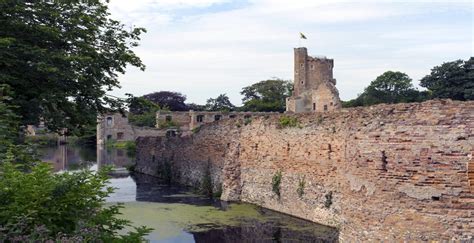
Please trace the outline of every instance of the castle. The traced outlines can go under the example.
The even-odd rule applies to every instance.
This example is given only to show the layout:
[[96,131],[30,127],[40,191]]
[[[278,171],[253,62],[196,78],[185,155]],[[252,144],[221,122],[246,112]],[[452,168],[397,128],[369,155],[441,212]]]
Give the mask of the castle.
[[291,113],[310,112],[324,112],[342,108],[341,107],[341,102],[339,98],[339,94],[335,86],[336,81],[333,77],[334,60],[323,57],[314,57],[308,56],[306,47],[294,48],[294,90],[292,96],[287,98],[286,103],[286,111]]
[[[224,119],[230,119],[239,118],[250,119],[254,116],[260,116],[279,115],[275,112],[246,112],[194,111],[158,111],[156,115],[156,129],[146,128],[131,126],[128,122],[128,118],[120,114],[108,114],[98,119],[97,134],[97,144],[104,144],[107,140],[124,141],[130,141],[135,139],[140,136],[185,136],[193,133],[191,132],[204,124],[213,122]],[[306,47],[294,48],[294,90],[292,96],[287,98],[286,103],[286,113],[292,113],[315,112],[326,112],[342,108],[338,92],[335,86],[336,81],[333,77],[333,71],[334,61],[325,57],[314,57],[308,56]]]

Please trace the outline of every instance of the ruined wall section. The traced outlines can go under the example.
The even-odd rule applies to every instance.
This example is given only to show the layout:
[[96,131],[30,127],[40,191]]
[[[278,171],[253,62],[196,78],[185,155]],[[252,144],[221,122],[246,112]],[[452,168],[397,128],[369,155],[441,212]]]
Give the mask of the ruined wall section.
[[[163,150],[163,155],[157,154],[155,158],[172,158],[174,168],[184,183],[197,185],[201,179],[206,166],[210,165],[214,184],[223,184],[223,199],[238,200],[248,202],[313,221],[340,228],[340,240],[430,240],[471,239],[474,235],[474,192],[471,187],[472,179],[471,167],[474,141],[474,102],[430,101],[422,103],[383,105],[361,108],[343,109],[337,112],[293,115],[298,119],[300,126],[291,128],[279,128],[279,117],[258,117],[246,125],[239,120],[228,120],[203,126],[199,132],[187,138],[174,138],[154,144],[143,141],[139,143],[139,155],[137,169],[152,175],[156,169],[150,171],[146,168],[157,164],[149,158],[140,158],[141,153],[156,153]],[[279,197],[273,190],[272,180],[278,173],[282,173]]]

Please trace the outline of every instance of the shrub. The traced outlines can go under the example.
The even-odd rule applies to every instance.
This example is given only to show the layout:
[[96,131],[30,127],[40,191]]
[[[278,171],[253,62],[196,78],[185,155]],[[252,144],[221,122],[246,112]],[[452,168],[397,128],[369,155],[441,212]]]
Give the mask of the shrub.
[[244,120],[244,124],[245,126],[251,123],[252,121],[252,119],[250,118],[245,118]]
[[272,190],[280,199],[280,186],[282,178],[282,173],[281,171],[277,171],[273,176],[272,181]]
[[297,191],[297,193],[299,197],[299,199],[300,197],[301,199],[304,194],[305,184],[305,176],[303,176],[303,177],[299,179]]
[[129,221],[116,218],[122,205],[112,205],[105,207],[105,201],[109,194],[113,192],[113,188],[107,186],[108,182],[107,174],[111,169],[101,170],[97,173],[85,170],[72,173],[68,172],[57,174],[53,173],[50,165],[46,163],[41,163],[31,168],[29,173],[18,171],[17,166],[5,161],[0,167],[0,241],[29,241],[33,242],[58,241],[85,242],[89,241],[108,242],[114,241],[135,242],[141,242],[143,238],[151,229],[144,227],[139,227],[124,236],[118,233],[131,226]]
[[293,127],[299,127],[299,123],[296,117],[293,117],[284,115],[279,118],[279,126],[280,128]]

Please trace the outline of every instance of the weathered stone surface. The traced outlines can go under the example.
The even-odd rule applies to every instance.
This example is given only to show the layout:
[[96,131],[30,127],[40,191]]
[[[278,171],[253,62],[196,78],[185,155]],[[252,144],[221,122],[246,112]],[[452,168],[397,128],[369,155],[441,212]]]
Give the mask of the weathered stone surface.
[[[474,137],[474,102],[459,102],[447,100],[438,100],[421,103],[382,105],[363,108],[344,109],[334,112],[296,114],[301,127],[279,129],[279,116],[273,116],[254,118],[250,124],[245,125],[243,119],[231,119],[212,123],[204,126],[193,136],[178,138],[138,138],[137,171],[158,176],[164,162],[170,163],[175,177],[182,183],[198,186],[209,168],[215,189],[223,186],[223,199],[244,201],[327,225],[340,227],[340,240],[429,240],[474,239],[474,200],[472,160]],[[279,198],[272,190],[272,179],[278,171],[282,172]],[[304,179],[304,193],[300,196],[297,191]]]

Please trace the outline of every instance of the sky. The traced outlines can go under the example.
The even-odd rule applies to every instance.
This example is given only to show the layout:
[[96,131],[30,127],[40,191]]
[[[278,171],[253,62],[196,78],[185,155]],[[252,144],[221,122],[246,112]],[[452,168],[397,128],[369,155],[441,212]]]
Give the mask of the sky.
[[[187,102],[205,104],[207,99],[225,93],[235,105],[240,105],[242,97],[239,93],[243,87],[274,77],[289,80],[293,80],[293,48],[303,46],[308,47],[308,54],[312,56],[325,56],[334,60],[334,73],[341,100],[348,100],[357,97],[369,83],[387,70],[406,72],[413,80],[414,85],[418,86],[419,80],[430,72],[431,68],[446,62],[462,59],[466,60],[474,54],[474,1],[383,1],[258,0],[110,0],[109,6],[112,18],[119,20],[128,27],[134,26],[146,28],[139,46],[133,49],[146,65],[145,72],[133,67],[127,68],[127,72],[119,77],[122,88],[113,90],[110,94],[121,97],[128,93],[138,96],[158,91],[177,91],[187,96]],[[304,33],[308,40],[300,40],[299,32]]]

